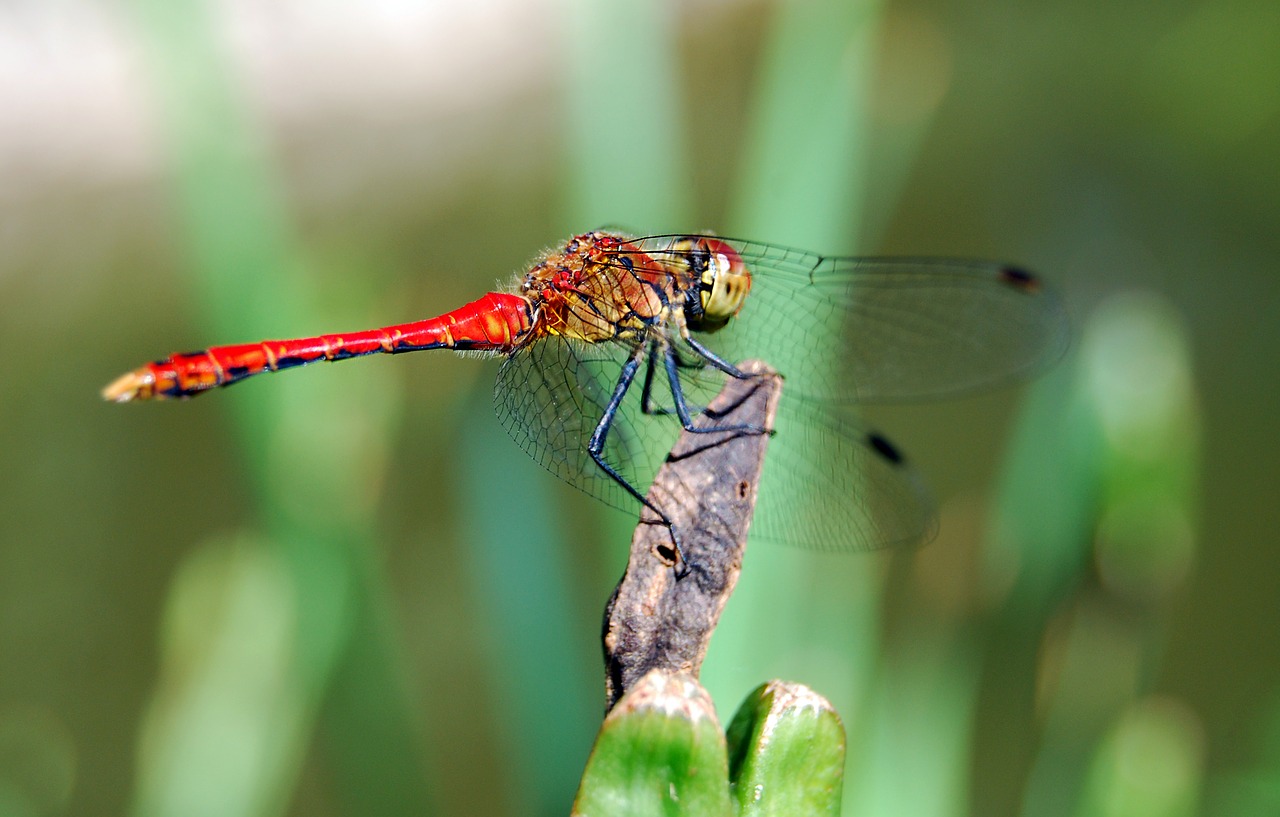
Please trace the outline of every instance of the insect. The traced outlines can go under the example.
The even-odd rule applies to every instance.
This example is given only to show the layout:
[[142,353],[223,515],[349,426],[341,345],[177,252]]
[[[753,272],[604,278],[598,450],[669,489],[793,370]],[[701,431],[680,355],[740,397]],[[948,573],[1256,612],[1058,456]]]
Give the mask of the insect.
[[[763,358],[786,379],[760,493],[781,503],[817,508],[819,512],[757,517],[754,532],[785,543],[826,550],[870,549],[927,538],[935,526],[932,503],[897,448],[862,424],[852,411],[856,403],[897,401],[956,394],[1026,374],[1053,360],[1066,347],[1066,319],[1060,303],[1034,276],[1017,268],[993,263],[942,259],[828,257],[769,244],[703,235],[628,236],[601,231],[581,234],[541,256],[509,292],[494,292],[437,317],[367,331],[209,348],[144,365],[106,386],[102,396],[113,401],[185,398],[262,373],[320,361],[441,348],[503,355],[494,401],[503,424],[519,445],[549,471],[599,499],[624,509],[644,503],[669,527],[678,554],[681,540],[665,512],[644,496],[658,466],[680,431],[724,431],[701,410],[730,378],[747,377],[735,364],[747,358]],[[735,432],[763,433],[766,429],[737,425]]]

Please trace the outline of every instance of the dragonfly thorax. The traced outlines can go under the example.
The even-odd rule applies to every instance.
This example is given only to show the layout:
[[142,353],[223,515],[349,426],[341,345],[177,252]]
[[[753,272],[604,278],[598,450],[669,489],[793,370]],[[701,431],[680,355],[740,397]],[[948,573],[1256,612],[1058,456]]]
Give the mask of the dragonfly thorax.
[[548,252],[528,273],[520,286],[520,294],[532,304],[538,316],[538,332],[590,342],[597,342],[634,337],[644,332],[648,326],[666,314],[669,293],[665,286],[671,279],[665,271],[653,268],[652,261],[618,237],[603,233],[588,233],[574,238],[560,250]]

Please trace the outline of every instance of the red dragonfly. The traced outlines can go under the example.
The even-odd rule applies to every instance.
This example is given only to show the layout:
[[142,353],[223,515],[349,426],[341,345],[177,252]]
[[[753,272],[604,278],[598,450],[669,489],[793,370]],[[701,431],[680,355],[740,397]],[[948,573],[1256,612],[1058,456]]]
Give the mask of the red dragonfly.
[[[760,492],[761,499],[804,511],[759,515],[753,532],[785,543],[823,550],[869,549],[927,538],[935,527],[932,502],[900,453],[884,437],[865,428],[851,412],[854,403],[896,401],[960,393],[1030,372],[1058,357],[1067,343],[1066,317],[1057,299],[1033,275],[1011,266],[963,260],[829,257],[763,243],[700,235],[634,237],[591,231],[543,254],[511,292],[494,292],[438,317],[361,332],[210,348],[150,363],[117,379],[102,391],[112,401],[185,398],[262,373],[325,360],[443,348],[505,355],[497,380],[494,403],[505,428],[527,453],[558,477],[615,507],[634,508],[637,501],[651,508],[671,531],[677,553],[681,542],[668,517],[643,494],[682,427],[695,432],[725,431],[701,411],[729,378],[749,377],[734,362],[761,357],[786,378]],[[758,434],[766,430],[747,426],[732,430]]]

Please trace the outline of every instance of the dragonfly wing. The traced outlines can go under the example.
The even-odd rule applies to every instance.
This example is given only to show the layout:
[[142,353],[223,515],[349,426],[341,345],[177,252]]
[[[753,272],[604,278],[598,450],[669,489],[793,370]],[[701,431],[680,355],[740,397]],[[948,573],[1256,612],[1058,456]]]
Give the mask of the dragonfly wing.
[[[925,540],[934,530],[933,504],[916,473],[884,438],[867,431],[847,408],[789,397],[785,386],[775,423],[776,434],[768,449],[753,532],[763,539],[808,549],[836,551],[865,550]],[[495,405],[503,425],[522,449],[558,478],[615,507],[635,513],[638,502],[594,463],[587,446],[610,400],[624,364],[634,348],[622,343],[583,343],[550,336],[517,351],[502,364],[495,390]],[[681,431],[663,367],[656,366],[650,388],[650,412],[642,411],[647,359],[619,408],[604,446],[604,459],[643,494]],[[684,354],[678,372],[684,396],[699,426],[713,425],[715,421],[699,413],[722,388],[726,375]]]
[[[744,308],[740,337],[761,336],[767,349],[781,349],[783,372],[795,371],[795,391],[804,396],[827,397],[840,401],[886,402],[963,393],[1025,375],[1056,359],[1066,346],[1066,321],[1059,301],[1024,273],[995,264],[941,260],[817,258],[806,279],[781,275],[761,262],[757,281],[760,309],[753,313]],[[771,303],[785,303],[782,322],[769,314]]]
[[[550,335],[520,349],[507,358],[499,371],[494,396],[495,408],[504,427],[519,446],[538,463],[564,481],[617,508],[633,512],[639,506],[634,497],[596,465],[587,449],[591,438],[605,412],[625,364],[635,347],[619,342],[587,343]],[[640,402],[643,388],[644,364],[622,403],[608,433],[603,454],[606,461],[643,494],[648,489],[658,466],[680,432],[678,421],[672,416],[642,414]]]
[[758,538],[804,549],[835,552],[861,551],[922,543],[933,538],[937,528],[935,504],[919,474],[887,439],[863,426],[848,408],[787,397],[788,382],[784,387],[775,422],[776,432],[768,447],[752,533]]
[[[789,382],[785,382],[774,421],[774,434],[767,449],[752,534],[758,538],[805,549],[824,551],[862,551],[926,542],[936,533],[935,503],[918,473],[884,436],[867,429],[848,406],[803,399],[788,394]],[[691,413],[698,414],[723,387],[725,377],[711,366],[686,366],[678,372]],[[715,421],[704,415],[694,417],[698,427]],[[669,390],[653,390],[663,399],[669,399]]]
[[[1058,298],[1029,273],[1001,264],[966,260],[828,257],[762,243],[723,239],[736,248],[753,276],[753,286],[739,315],[720,331],[706,336],[706,343],[729,360],[762,357],[787,377],[790,394],[842,402],[889,402],[963,393],[1029,374],[1054,361],[1065,350],[1068,334],[1065,313]],[[638,243],[661,256],[663,239],[641,239]]]

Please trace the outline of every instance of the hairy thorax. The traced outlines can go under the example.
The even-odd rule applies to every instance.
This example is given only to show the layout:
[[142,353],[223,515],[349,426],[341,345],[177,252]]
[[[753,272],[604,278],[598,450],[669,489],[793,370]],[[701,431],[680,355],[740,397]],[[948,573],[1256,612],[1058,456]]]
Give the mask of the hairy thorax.
[[520,291],[539,311],[538,328],[541,332],[592,342],[630,338],[643,333],[647,327],[666,318],[669,305],[675,302],[673,277],[670,272],[619,236],[596,232],[577,236],[560,249],[549,253],[526,274]]

